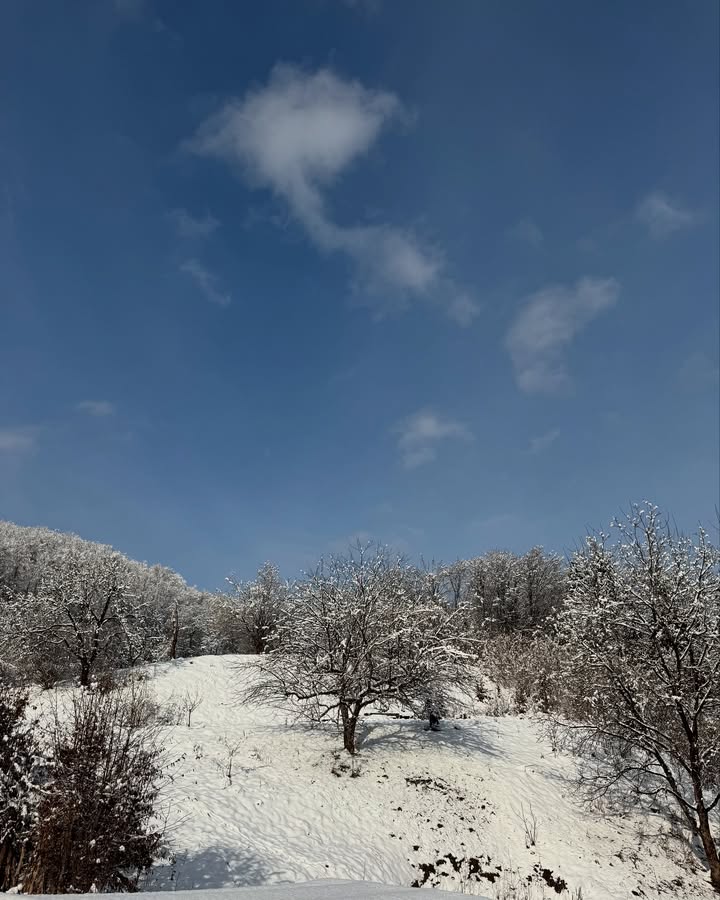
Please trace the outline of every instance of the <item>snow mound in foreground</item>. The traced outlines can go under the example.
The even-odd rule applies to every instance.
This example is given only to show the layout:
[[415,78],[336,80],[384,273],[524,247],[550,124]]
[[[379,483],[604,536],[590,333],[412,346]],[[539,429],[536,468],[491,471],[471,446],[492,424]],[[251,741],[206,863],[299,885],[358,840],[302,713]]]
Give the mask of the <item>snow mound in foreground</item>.
[[[384,900],[407,900],[411,897],[417,898],[416,892],[411,889],[373,883],[331,880],[323,880],[294,885],[270,885],[258,887],[208,890],[177,891],[174,895],[183,900],[250,900],[373,900],[377,898]],[[167,894],[163,892],[145,892],[142,900],[166,900]],[[106,894],[102,896],[110,900],[127,900],[128,894]],[[51,898],[58,895],[35,895],[33,896]],[[434,895],[446,893],[438,891],[431,891]],[[89,897],[98,895],[79,895]]]

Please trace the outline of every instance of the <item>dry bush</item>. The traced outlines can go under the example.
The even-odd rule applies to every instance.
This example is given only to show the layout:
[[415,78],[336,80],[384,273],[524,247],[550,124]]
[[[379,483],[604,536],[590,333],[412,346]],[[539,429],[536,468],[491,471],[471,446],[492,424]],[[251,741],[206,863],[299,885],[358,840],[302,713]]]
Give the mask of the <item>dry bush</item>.
[[34,821],[34,802],[36,795],[36,783],[40,761],[33,725],[27,718],[28,706],[28,693],[22,688],[0,680],[0,891],[6,891],[16,885],[27,856],[30,834]]
[[539,632],[533,634],[521,633],[494,636],[486,642],[483,653],[488,673],[492,680],[513,692],[514,706],[518,712],[533,711],[548,712],[557,708],[562,698],[562,683],[559,677],[560,667],[560,649],[552,639]]
[[31,838],[32,858],[23,878],[23,890],[28,893],[61,893],[135,890],[140,875],[149,868],[160,847],[163,833],[152,823],[160,782],[159,750],[152,731],[147,729],[148,711],[146,692],[134,684],[110,691],[78,690],[72,693],[65,709],[56,708],[52,725],[49,778],[37,809],[37,823]]

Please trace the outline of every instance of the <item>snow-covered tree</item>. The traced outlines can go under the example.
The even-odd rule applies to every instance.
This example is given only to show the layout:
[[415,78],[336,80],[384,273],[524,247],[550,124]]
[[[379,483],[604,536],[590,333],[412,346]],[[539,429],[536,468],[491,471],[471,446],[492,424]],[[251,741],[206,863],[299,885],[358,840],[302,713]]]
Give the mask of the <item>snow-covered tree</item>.
[[564,590],[564,564],[559,556],[545,553],[541,547],[535,547],[521,557],[508,551],[494,550],[465,564],[464,580],[466,597],[474,606],[477,620],[486,634],[530,631],[543,625],[562,603]]
[[231,601],[233,615],[251,653],[264,653],[269,649],[271,636],[289,592],[289,586],[280,576],[279,569],[268,561],[259,569],[255,580],[248,583],[239,582],[231,578],[227,579],[236,591]]
[[19,659],[29,660],[45,652],[65,669],[72,667],[85,687],[98,665],[122,655],[123,645],[133,641],[130,633],[134,626],[133,599],[129,589],[130,575],[124,557],[108,548],[101,548],[97,545],[80,545],[72,548],[55,558],[44,574],[36,594],[8,601],[6,614],[12,629],[5,639]]
[[342,729],[344,748],[353,755],[356,750],[356,732],[361,713],[370,706],[383,711],[393,706],[415,709],[432,707],[439,715],[445,703],[449,686],[464,679],[475,656],[466,635],[464,608],[451,611],[436,598],[426,575],[376,548],[363,548],[350,555],[323,562],[315,572],[297,585],[281,608],[280,618],[271,635],[271,649],[256,660],[257,679],[247,695],[250,700],[291,704],[311,721],[335,720]]
[[136,562],[106,546],[42,528],[25,528],[0,521],[0,655],[8,663],[23,667],[42,683],[51,686],[58,678],[77,673],[84,682],[97,667],[132,666],[145,661],[203,652],[206,614],[206,595],[188,586],[180,576],[165,567]]
[[584,782],[593,795],[604,794],[615,785],[626,785],[642,797],[669,797],[694,837],[702,844],[713,886],[720,892],[719,834],[712,822],[720,804],[720,553],[701,529],[695,541],[673,533],[655,506],[634,507],[626,519],[613,523],[619,535],[614,544],[604,535],[590,537],[571,562],[565,607],[559,618],[559,636],[565,649],[564,682],[567,688],[566,713],[557,724],[593,764],[584,773]]
[[470,565],[468,561],[458,559],[453,563],[439,566],[437,570],[437,576],[440,592],[451,609],[455,609],[467,599],[468,585],[470,574]]

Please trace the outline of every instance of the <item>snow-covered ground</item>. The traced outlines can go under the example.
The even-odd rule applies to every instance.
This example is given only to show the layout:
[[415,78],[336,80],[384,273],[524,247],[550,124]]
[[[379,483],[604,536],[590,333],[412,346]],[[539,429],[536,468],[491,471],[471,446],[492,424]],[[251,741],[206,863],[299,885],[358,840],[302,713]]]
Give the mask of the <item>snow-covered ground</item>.
[[[700,863],[660,817],[633,815],[608,817],[584,807],[572,792],[573,759],[553,752],[528,718],[483,716],[445,721],[439,733],[425,731],[422,722],[372,716],[363,723],[361,750],[352,765],[333,731],[298,724],[276,710],[245,705],[237,698],[247,674],[247,657],[204,657],[156,666],[152,686],[161,705],[196,692],[203,698],[188,724],[167,727],[163,735],[172,779],[164,792],[173,860],[154,869],[144,887],[149,891],[243,887],[326,879],[376,882],[401,886],[422,885],[493,898],[560,898],[590,900],[675,897],[690,900],[715,897]],[[339,886],[337,895],[311,891],[308,897],[355,897],[348,887]],[[231,784],[224,771],[234,750]],[[275,895],[259,892],[257,897],[275,900]]]
[[[412,889],[365,882],[327,879],[296,884],[269,885],[254,887],[182,891],[176,891],[174,895],[182,900],[377,900],[409,900],[418,896]],[[167,893],[145,892],[142,900],[165,900]],[[127,900],[127,894],[104,894],[104,900]],[[52,900],[58,895],[27,895],[37,898],[46,898]],[[444,892],[432,890],[431,895],[448,895]]]

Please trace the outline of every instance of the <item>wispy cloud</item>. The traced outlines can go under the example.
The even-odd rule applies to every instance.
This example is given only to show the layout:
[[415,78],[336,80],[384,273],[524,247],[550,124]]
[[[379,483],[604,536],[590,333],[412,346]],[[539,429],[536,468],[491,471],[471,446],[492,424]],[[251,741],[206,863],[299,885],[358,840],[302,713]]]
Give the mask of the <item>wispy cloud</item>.
[[208,213],[201,217],[194,216],[185,209],[179,208],[170,211],[168,215],[179,237],[186,239],[191,239],[206,238],[213,234],[220,224],[216,218]]
[[479,304],[466,294],[458,294],[449,304],[447,310],[447,314],[462,327],[469,327],[480,314],[481,308]]
[[505,343],[512,360],[518,387],[529,393],[551,393],[566,387],[570,381],[563,359],[563,351],[572,341],[598,314],[614,305],[619,295],[619,285],[616,279],[581,278],[574,286],[557,285],[548,287],[528,297],[508,332]]
[[388,224],[341,225],[334,221],[327,209],[327,193],[354,161],[367,153],[388,123],[406,116],[396,95],[386,91],[368,89],[356,81],[344,80],[327,68],[311,74],[288,64],[275,66],[267,84],[227,103],[203,124],[185,147],[200,156],[218,159],[237,169],[254,186],[268,189],[285,202],[310,239],[321,251],[343,253],[353,261],[357,273],[356,282],[368,296],[387,298],[388,292],[405,303],[414,298],[425,298],[443,305],[460,324],[470,324],[473,302],[469,297],[461,301],[464,312],[458,315],[457,299],[462,293],[445,274],[442,250],[421,240],[413,230]]
[[538,247],[543,243],[544,237],[543,233],[539,226],[529,218],[525,218],[518,222],[508,230],[508,235],[514,239],[528,244],[534,247]]
[[682,229],[699,224],[702,216],[697,212],[684,208],[673,202],[664,192],[657,190],[650,193],[641,200],[636,208],[636,219],[647,228],[651,236],[655,239],[663,239]]
[[29,452],[36,446],[37,429],[32,427],[6,427],[0,429],[0,452],[9,454]]
[[552,429],[541,435],[531,438],[530,443],[530,452],[534,454],[539,453],[547,449],[556,442],[560,435],[560,429]]
[[113,6],[118,15],[124,18],[132,20],[137,20],[143,17],[146,13],[149,5],[147,0],[113,0]]
[[379,13],[382,7],[382,0],[342,0],[343,5],[351,9],[358,10],[373,15]]
[[82,412],[94,417],[105,417],[114,415],[115,411],[115,407],[111,402],[102,400],[86,400],[78,403],[76,406],[77,411]]
[[199,260],[193,258],[187,260],[181,264],[180,269],[182,272],[190,276],[206,299],[215,304],[223,307],[228,306],[231,302],[231,296],[222,290],[218,285],[218,280],[217,276],[210,272]]
[[683,361],[678,373],[681,384],[697,392],[706,389],[716,389],[720,383],[720,365],[716,354],[712,356],[701,350],[695,350]]
[[165,22],[155,13],[153,0],[112,0],[112,5],[119,21],[133,25],[143,25],[150,26],[154,32],[165,35],[178,43],[181,41],[180,35],[169,28]]
[[421,410],[403,419],[394,429],[397,436],[397,443],[403,465],[409,469],[428,463],[436,459],[439,445],[450,440],[472,440],[473,436],[469,429],[461,422],[443,417],[430,410]]

